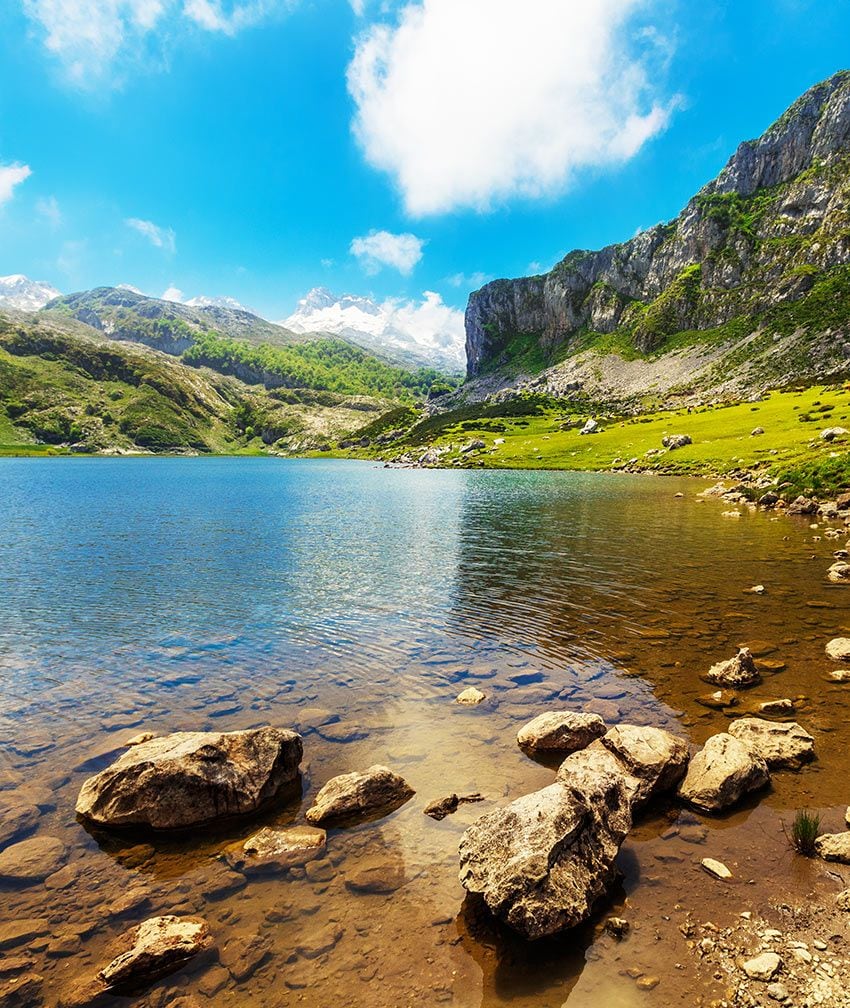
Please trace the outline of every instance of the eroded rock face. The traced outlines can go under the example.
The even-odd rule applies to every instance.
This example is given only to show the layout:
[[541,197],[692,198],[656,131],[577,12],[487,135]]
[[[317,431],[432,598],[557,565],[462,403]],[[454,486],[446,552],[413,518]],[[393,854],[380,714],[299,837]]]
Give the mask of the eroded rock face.
[[213,947],[213,940],[206,922],[202,918],[167,915],[150,919],[124,933],[117,942],[122,951],[97,974],[107,990],[117,992],[138,988],[177,970],[195,956]]
[[708,739],[703,749],[692,758],[686,775],[679,788],[679,795],[685,801],[699,809],[711,812],[719,811],[736,803],[748,792],[762,787],[769,783],[770,777],[766,762],[738,739],[727,733],[721,733]]
[[770,768],[779,767],[797,769],[804,763],[815,759],[814,738],[795,722],[779,723],[752,717],[747,717],[734,720],[729,727],[729,734],[743,742],[749,750],[762,758]]
[[571,712],[546,712],[537,716],[519,730],[517,734],[517,742],[521,748],[532,750],[561,751],[569,753],[582,749],[604,734],[606,730],[605,724],[599,714]]
[[587,774],[612,774],[623,779],[633,815],[665,792],[672,790],[685,774],[688,761],[688,747],[684,740],[662,729],[646,726],[618,725],[586,748],[567,757],[558,770],[558,780],[568,784]]
[[302,865],[322,855],[326,846],[326,831],[302,825],[283,829],[263,828],[240,844],[236,844],[229,848],[226,856],[229,864],[241,871],[253,872],[278,870],[283,871],[291,867]]
[[572,784],[556,783],[482,816],[464,834],[460,843],[460,882],[469,892],[481,895],[491,912],[528,939],[542,938],[578,924],[588,917],[595,902],[603,895],[612,880],[614,860],[631,825],[629,798],[622,776],[591,771],[574,775]]
[[835,834],[823,834],[815,840],[815,852],[824,860],[850,864],[850,830]]
[[362,772],[354,772],[338,776],[328,781],[317,794],[313,805],[306,813],[307,820],[314,823],[373,814],[384,810],[388,813],[403,804],[416,793],[403,778],[382,765],[375,765]]
[[724,687],[733,688],[744,688],[755,685],[761,682],[761,674],[756,666],[751,652],[746,648],[742,648],[734,658],[713,665],[703,678],[710,683]]
[[286,785],[296,780],[302,755],[302,739],[296,732],[270,727],[227,733],[183,732],[156,738],[133,747],[108,768],[85,782],[75,808],[79,815],[98,824],[116,827],[145,826],[160,830],[180,829],[220,819],[254,812]]

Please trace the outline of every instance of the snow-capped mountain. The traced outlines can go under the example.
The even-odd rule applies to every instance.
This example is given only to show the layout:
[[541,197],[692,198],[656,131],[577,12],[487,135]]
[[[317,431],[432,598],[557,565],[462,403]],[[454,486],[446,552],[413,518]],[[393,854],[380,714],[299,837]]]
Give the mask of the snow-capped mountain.
[[229,296],[208,297],[203,295],[200,295],[187,300],[182,303],[190,307],[204,308],[215,307],[255,314],[252,310],[242,304],[234,298]]
[[463,370],[465,366],[463,313],[445,304],[438,293],[426,291],[421,301],[406,301],[392,299],[379,303],[367,298],[350,295],[337,296],[325,288],[317,287],[299,301],[295,312],[279,324],[297,333],[324,332],[346,338],[370,350],[416,365],[427,364],[452,371]]
[[60,296],[61,292],[45,281],[34,281],[21,274],[15,274],[7,276],[0,277],[0,308],[6,307],[23,311],[37,311],[54,298]]

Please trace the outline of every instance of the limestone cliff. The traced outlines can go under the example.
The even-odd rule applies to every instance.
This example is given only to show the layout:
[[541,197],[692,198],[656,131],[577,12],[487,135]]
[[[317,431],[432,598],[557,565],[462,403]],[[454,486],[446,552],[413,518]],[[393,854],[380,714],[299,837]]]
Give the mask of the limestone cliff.
[[[842,72],[807,91],[761,138],[741,144],[720,175],[701,190],[672,222],[657,226],[624,243],[593,252],[573,251],[546,275],[491,282],[470,296],[466,314],[468,377],[533,374],[555,367],[588,350],[639,360],[688,345],[740,346],[763,338],[782,342],[786,375],[824,357],[824,370],[832,374],[846,356],[850,283],[850,72]],[[833,350],[803,351],[790,335],[804,332],[809,336],[831,333]],[[756,356],[768,347],[752,345]]]

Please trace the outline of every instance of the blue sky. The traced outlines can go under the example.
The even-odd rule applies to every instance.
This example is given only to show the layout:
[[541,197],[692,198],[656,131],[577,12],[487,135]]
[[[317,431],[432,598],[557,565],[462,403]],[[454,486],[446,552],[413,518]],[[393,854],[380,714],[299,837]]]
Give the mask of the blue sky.
[[416,3],[357,0],[4,0],[0,14],[0,274],[21,272],[67,291],[123,282],[157,295],[174,286],[185,295],[231,295],[273,319],[285,317],[310,287],[414,301],[430,290],[458,309],[481,279],[546,269],[573,247],[600,247],[674,215],[694,192],[720,169],[739,141],[759,134],[809,85],[850,64],[850,5],[844,0],[758,0],[694,3],[673,0],[422,0]]

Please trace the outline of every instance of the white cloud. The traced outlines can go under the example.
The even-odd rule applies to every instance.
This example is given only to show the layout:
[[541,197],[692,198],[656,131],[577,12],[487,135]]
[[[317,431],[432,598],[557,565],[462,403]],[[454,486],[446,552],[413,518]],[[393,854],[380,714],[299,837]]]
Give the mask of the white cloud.
[[125,224],[145,237],[154,246],[161,249],[170,254],[174,254],[176,250],[176,235],[173,229],[161,227],[148,220],[134,218],[125,219]]
[[357,107],[354,130],[369,163],[394,177],[409,213],[419,216],[466,207],[484,209],[511,196],[537,197],[562,191],[579,169],[621,162],[633,156],[646,141],[665,127],[669,106],[658,99],[652,71],[669,57],[669,47],[660,32],[635,29],[631,21],[648,0],[596,0],[586,3],[557,0],[492,0],[407,0],[395,24],[375,23],[359,38],[348,72],[348,87]]
[[367,273],[374,274],[385,266],[395,268],[403,275],[410,275],[413,269],[422,258],[424,241],[411,233],[395,234],[385,231],[371,230],[368,235],[354,238],[350,246],[350,252],[359,259]]
[[25,13],[38,28],[48,51],[60,60],[72,82],[79,86],[90,87],[113,75],[118,64],[134,62],[138,65],[158,65],[163,46],[181,29],[198,28],[231,36],[273,14],[288,9],[295,0],[161,0],[22,0]]
[[35,207],[37,214],[41,217],[54,229],[59,227],[62,222],[62,214],[58,202],[54,196],[39,198],[36,202]]
[[410,334],[418,345],[435,345],[444,350],[463,347],[465,338],[464,313],[444,303],[440,294],[432,291],[424,291],[422,301],[386,301],[382,307],[387,314],[389,323],[395,327]]
[[481,271],[477,271],[470,274],[466,274],[462,272],[456,273],[446,278],[448,283],[455,288],[478,289],[491,278]]
[[32,173],[30,166],[23,164],[14,164],[10,165],[0,165],[0,206],[10,200],[13,194],[15,187],[27,179]]
[[162,300],[182,303],[185,297],[184,292],[172,284],[162,293],[161,298]]

